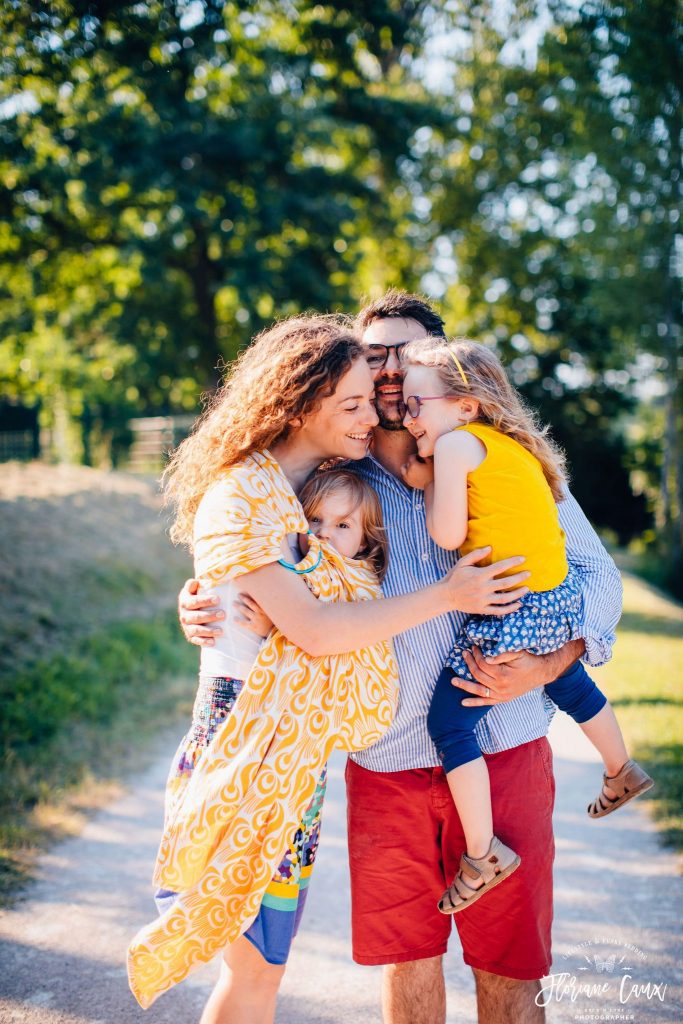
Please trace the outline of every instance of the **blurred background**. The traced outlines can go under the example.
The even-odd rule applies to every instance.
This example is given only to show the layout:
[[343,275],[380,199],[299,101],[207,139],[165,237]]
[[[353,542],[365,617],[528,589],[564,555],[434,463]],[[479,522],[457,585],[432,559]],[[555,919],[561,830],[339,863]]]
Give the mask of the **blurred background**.
[[[468,334],[497,348],[514,380],[568,452],[574,494],[624,564],[676,595],[683,596],[681,334],[681,19],[676,0],[485,2],[406,0],[243,0],[147,0],[143,2],[5,0],[0,9],[0,457],[5,467],[4,626],[7,772],[26,775],[20,808],[46,801],[55,771],[32,776],[23,751],[48,744],[50,765],[70,763],[74,742],[55,747],[61,727],[76,720],[106,721],[156,678],[161,653],[147,631],[129,632],[144,607],[162,615],[156,636],[169,667],[194,666],[194,652],[178,640],[169,604],[190,562],[149,538],[164,534],[146,473],[159,473],[165,452],[185,434],[223,366],[271,319],[306,309],[353,311],[392,285],[423,292],[440,306],[450,334]],[[666,733],[679,702],[673,645],[661,661],[638,661],[636,688],[649,676],[648,694],[629,698],[634,723],[654,714],[644,745],[655,735],[674,765],[681,749]],[[656,638],[659,652],[681,635],[681,610],[667,602],[653,606],[639,594],[631,613],[631,662]],[[148,681],[141,689],[119,665],[125,649]],[[111,655],[111,630],[123,630]],[[14,849],[38,833],[13,838]]]
[[[5,398],[38,411],[43,457],[92,465],[126,465],[147,431],[185,431],[218,367],[275,317],[306,309],[352,311],[391,285],[427,292],[442,308],[449,329],[496,345],[516,381],[568,451],[576,494],[593,521],[624,544],[638,537],[657,548],[681,593],[681,482],[680,313],[681,31],[675,0],[528,3],[389,0],[316,4],[304,0],[17,3],[4,3],[1,95],[0,378]],[[176,421],[144,425],[140,417],[177,417]],[[140,443],[132,456],[139,466],[148,452]]]

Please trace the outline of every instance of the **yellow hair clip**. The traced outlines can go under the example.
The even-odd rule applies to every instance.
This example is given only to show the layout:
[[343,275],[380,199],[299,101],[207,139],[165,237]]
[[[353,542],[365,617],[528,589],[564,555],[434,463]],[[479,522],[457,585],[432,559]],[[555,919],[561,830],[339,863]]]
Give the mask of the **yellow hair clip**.
[[455,354],[452,349],[449,348],[448,350],[459,373],[462,379],[465,386],[469,389],[470,386],[462,366],[459,360]]

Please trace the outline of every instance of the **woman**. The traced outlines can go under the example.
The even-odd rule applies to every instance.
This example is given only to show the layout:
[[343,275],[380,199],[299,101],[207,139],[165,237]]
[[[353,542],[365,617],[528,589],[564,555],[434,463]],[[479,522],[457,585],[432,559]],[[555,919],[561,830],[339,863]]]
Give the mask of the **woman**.
[[[144,1006],[227,941],[222,974],[202,1016],[202,1024],[269,1024],[285,964],[267,962],[268,954],[247,925],[259,923],[259,899],[287,844],[283,823],[297,824],[314,794],[324,760],[334,746],[357,750],[378,738],[390,722],[396,671],[384,639],[456,607],[478,612],[491,607],[472,604],[467,570],[484,552],[474,552],[440,583],[392,600],[357,600],[380,595],[367,591],[329,546],[308,535],[309,551],[302,559],[297,536],[310,533],[295,493],[321,463],[331,458],[361,459],[366,453],[376,419],[372,378],[358,342],[343,322],[326,316],[286,321],[263,333],[237,361],[207,415],[177,453],[169,469],[169,488],[178,508],[173,539],[194,541],[199,576],[209,585],[234,580],[261,605],[276,627],[259,654],[231,711],[184,789],[172,795],[155,877],[161,886],[182,893],[170,911],[135,937],[130,956],[131,987]],[[297,716],[306,724],[294,741],[294,762],[284,734],[297,728]],[[258,799],[274,784],[282,791],[272,805]],[[278,764],[276,756],[284,743],[287,756]]]

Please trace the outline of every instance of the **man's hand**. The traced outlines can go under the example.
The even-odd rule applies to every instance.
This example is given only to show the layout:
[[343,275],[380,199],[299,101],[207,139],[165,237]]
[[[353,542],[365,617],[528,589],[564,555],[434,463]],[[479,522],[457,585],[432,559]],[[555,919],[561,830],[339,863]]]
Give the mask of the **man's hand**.
[[529,590],[521,584],[531,575],[528,571],[521,571],[509,576],[501,575],[523,564],[524,557],[512,557],[481,568],[477,563],[490,554],[491,547],[471,551],[458,561],[452,570],[443,578],[442,585],[446,588],[448,608],[471,614],[500,616],[519,609],[521,599]]
[[453,685],[476,696],[464,700],[463,705],[472,707],[491,706],[512,700],[530,691],[553,681],[575,662],[585,651],[585,643],[581,638],[569,642],[560,650],[544,655],[534,655],[526,651],[505,653],[486,659],[478,648],[463,653],[467,665],[477,683],[454,677],[452,681]]
[[424,490],[434,479],[434,468],[433,459],[423,460],[413,453],[401,467],[402,478],[407,485],[415,489]]
[[197,596],[201,585],[197,579],[192,578],[186,581],[178,596],[178,614],[181,628],[185,637],[189,642],[198,646],[209,647],[214,645],[214,637],[222,635],[222,629],[209,627],[209,623],[225,619],[225,613],[220,607],[217,596]]

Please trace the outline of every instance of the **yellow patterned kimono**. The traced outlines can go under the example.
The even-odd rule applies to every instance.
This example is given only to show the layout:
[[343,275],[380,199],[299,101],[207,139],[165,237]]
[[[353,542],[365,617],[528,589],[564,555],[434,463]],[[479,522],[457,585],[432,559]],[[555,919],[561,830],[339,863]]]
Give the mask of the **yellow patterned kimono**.
[[[389,643],[381,643],[347,654],[322,657],[309,656],[275,629],[263,646],[231,712],[189,778],[173,782],[178,788],[167,794],[167,815],[154,875],[155,885],[181,893],[172,908],[137,934],[128,951],[128,972],[132,993],[144,1008],[243,933],[257,914],[264,893],[312,797],[322,768],[333,749],[359,750],[378,740],[392,721],[397,698],[397,669]],[[307,533],[308,527],[300,504],[276,461],[267,453],[256,453],[230,469],[207,493],[197,513],[195,528],[195,566],[204,586],[213,586],[279,560],[286,535]],[[344,558],[311,535],[309,552],[296,568],[315,597],[324,601],[366,600],[382,597],[375,577],[367,563]]]

